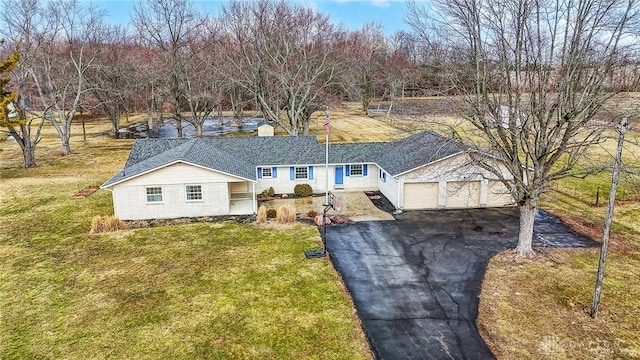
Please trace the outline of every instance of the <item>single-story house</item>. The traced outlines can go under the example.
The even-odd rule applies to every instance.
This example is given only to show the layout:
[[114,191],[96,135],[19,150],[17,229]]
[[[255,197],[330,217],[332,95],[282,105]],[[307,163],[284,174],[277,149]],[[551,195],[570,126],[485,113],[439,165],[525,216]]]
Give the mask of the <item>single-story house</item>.
[[479,164],[474,159],[488,155],[468,150],[459,142],[431,132],[422,132],[394,142],[338,143],[329,145],[329,165],[325,167],[325,144],[319,143],[315,136],[166,139],[137,139],[123,169],[101,186],[112,192],[115,215],[124,220],[253,214],[257,211],[257,195],[272,186],[276,193],[292,193],[296,184],[307,183],[318,193],[324,193],[328,186],[331,191],[361,191],[378,190],[387,197],[396,208],[405,210],[416,209],[490,207],[513,205],[513,201],[504,182],[512,178],[499,161],[493,159],[495,169],[500,169],[502,176],[497,176]]

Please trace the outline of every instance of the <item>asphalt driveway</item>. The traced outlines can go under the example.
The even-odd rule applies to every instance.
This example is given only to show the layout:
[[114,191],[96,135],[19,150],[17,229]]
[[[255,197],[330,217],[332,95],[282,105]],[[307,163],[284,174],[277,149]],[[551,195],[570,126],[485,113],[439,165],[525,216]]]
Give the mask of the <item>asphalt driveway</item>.
[[[375,356],[380,359],[490,359],[494,357],[479,335],[475,323],[477,316],[479,291],[486,266],[491,257],[502,250],[516,247],[518,231],[518,208],[423,211],[406,212],[397,216],[397,221],[368,221],[340,227],[330,227],[326,243],[334,266],[341,274],[352,297]],[[541,211],[535,225],[535,246],[564,246],[581,247],[596,245],[590,240],[575,234],[556,219]]]

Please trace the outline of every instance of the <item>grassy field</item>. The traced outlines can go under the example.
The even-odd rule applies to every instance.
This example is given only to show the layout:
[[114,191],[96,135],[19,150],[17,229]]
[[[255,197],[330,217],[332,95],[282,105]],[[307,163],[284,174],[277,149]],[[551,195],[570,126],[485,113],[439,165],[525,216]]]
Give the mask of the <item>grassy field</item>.
[[352,305],[337,274],[327,259],[309,261],[304,258],[303,251],[319,247],[320,239],[316,227],[298,225],[284,229],[262,228],[230,222],[188,224],[122,231],[105,235],[88,235],[92,216],[112,214],[112,204],[109,192],[99,191],[85,198],[71,198],[73,194],[88,186],[101,184],[122,166],[133,141],[115,141],[104,136],[109,125],[101,123],[88,126],[88,143],[83,145],[80,127],[74,127],[71,156],[61,157],[57,138],[48,126],[37,152],[39,168],[22,170],[18,145],[0,143],[0,359],[198,358],[243,359],[366,359],[371,357]]

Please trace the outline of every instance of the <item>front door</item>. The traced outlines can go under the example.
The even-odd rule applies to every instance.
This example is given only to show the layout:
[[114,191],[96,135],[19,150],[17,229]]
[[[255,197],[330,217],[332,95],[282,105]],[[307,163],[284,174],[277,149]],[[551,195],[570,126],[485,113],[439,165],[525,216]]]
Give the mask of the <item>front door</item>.
[[343,185],[343,166],[338,166],[336,167],[335,168],[335,185]]

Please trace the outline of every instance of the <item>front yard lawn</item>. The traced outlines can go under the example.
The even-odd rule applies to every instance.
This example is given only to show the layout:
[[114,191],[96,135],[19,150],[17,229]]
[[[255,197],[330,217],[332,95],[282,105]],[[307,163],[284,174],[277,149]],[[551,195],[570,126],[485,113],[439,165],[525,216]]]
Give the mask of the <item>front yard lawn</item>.
[[25,170],[17,167],[19,153],[15,144],[1,144],[0,229],[0,359],[54,359],[147,358],[290,359],[313,358],[368,359],[370,354],[353,307],[328,259],[306,260],[303,251],[320,247],[320,238],[316,227],[297,225],[284,230],[257,227],[230,222],[188,224],[122,231],[104,235],[88,235],[92,216],[112,214],[110,193],[99,191],[85,198],[72,198],[73,194],[90,185],[100,184],[121,167],[131,145],[131,141],[115,141],[101,135],[108,126],[96,124],[89,127],[89,145],[83,145],[76,137],[72,146],[73,154],[64,158],[50,155],[58,150],[58,144],[49,128],[39,148],[40,168]]

